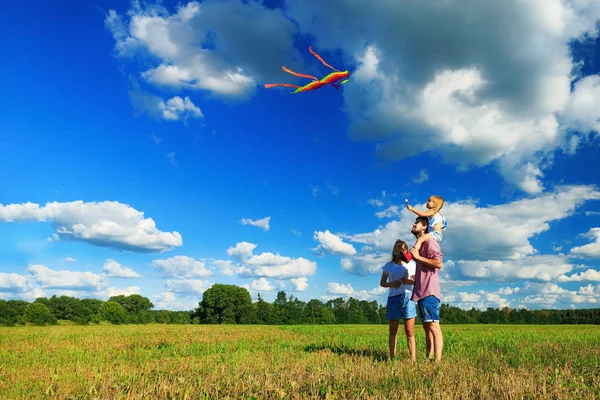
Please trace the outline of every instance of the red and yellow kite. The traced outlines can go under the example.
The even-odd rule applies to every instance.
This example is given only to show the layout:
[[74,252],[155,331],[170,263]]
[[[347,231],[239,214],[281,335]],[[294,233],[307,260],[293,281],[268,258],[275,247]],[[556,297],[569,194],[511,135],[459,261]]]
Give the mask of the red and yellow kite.
[[314,80],[304,86],[300,86],[291,84],[265,84],[265,88],[270,88],[278,86],[297,88],[292,94],[318,89],[329,84],[339,90],[341,84],[347,83],[349,76],[348,70],[344,71],[339,71],[328,64],[315,52],[309,46],[309,51],[326,66],[335,71],[335,72],[329,74],[320,80],[313,76],[294,72],[283,66],[281,67],[284,71],[296,76]]

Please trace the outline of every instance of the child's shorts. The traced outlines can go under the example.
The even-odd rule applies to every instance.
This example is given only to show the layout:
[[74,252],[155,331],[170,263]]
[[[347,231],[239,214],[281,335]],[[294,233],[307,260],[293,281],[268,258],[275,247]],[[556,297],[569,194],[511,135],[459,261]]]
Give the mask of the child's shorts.
[[386,309],[386,319],[389,320],[411,319],[416,317],[416,302],[411,300],[409,295],[404,294],[388,297]]
[[442,236],[443,238],[442,232],[441,232],[437,230],[432,230],[430,233],[431,235],[438,243],[442,241]]

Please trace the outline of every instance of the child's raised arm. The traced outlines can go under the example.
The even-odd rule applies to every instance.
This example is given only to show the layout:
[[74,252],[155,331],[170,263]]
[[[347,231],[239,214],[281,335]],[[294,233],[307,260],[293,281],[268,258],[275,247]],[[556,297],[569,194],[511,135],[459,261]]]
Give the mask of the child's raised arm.
[[432,209],[432,210],[421,211],[416,209],[409,205],[408,200],[409,199],[405,199],[406,204],[406,208],[410,211],[411,211],[417,215],[423,217],[430,217],[434,215],[436,211]]

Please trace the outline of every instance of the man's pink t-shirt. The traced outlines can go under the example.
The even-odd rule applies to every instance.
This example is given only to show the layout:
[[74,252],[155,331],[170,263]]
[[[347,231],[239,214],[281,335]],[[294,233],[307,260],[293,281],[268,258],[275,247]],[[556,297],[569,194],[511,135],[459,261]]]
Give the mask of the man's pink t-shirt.
[[[439,268],[433,268],[419,261],[415,260],[416,264],[415,282],[411,298],[411,300],[416,301],[432,295],[441,300],[441,292],[438,278],[439,276]],[[443,256],[438,242],[433,239],[429,239],[422,243],[419,251],[419,255],[425,258],[443,261]]]

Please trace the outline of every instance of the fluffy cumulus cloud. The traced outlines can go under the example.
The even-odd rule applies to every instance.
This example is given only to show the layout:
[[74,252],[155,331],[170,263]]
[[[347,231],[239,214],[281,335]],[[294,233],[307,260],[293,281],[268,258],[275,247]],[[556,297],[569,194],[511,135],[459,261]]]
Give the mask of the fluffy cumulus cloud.
[[105,263],[103,269],[107,276],[111,277],[128,278],[140,278],[141,276],[136,272],[130,268],[123,266],[119,263],[112,259],[108,259]]
[[22,293],[30,289],[31,283],[31,277],[29,277],[14,273],[0,273],[0,292],[18,292]]
[[270,227],[269,222],[270,224],[270,218],[272,217],[267,217],[257,220],[253,220],[249,218],[243,218],[240,222],[244,225],[248,225],[255,226],[264,230],[265,231],[269,231]]
[[43,289],[62,289],[98,291],[107,288],[107,281],[104,276],[90,272],[86,272],[63,270],[54,270],[43,265],[31,265],[28,269],[36,283]]
[[129,286],[122,288],[114,286],[109,286],[108,274],[99,274],[89,271],[58,270],[39,264],[35,264],[28,267],[25,275],[14,273],[0,273],[0,299],[18,299],[31,302],[40,297],[65,296],[80,298],[95,298],[107,301],[111,296],[136,294],[140,294],[140,286]]
[[172,12],[158,5],[141,6],[136,2],[126,15],[119,14],[114,10],[109,10],[105,20],[105,25],[113,35],[116,55],[123,59],[139,56],[144,57],[149,67],[141,72],[140,77],[156,87],[163,87],[173,90],[184,90],[201,91],[226,99],[246,99],[253,95],[258,81],[279,76],[282,60],[291,60],[294,54],[293,43],[296,26],[279,10],[266,8],[258,1],[229,0],[225,1],[207,0],[200,2],[192,1],[179,6]]
[[590,77],[580,80],[572,92],[570,85],[577,76],[577,64],[573,59],[570,48],[571,41],[598,35],[597,22],[600,17],[600,3],[588,0],[531,2],[516,0],[488,3],[474,0],[458,2],[381,1],[376,8],[367,0],[335,0],[324,2],[307,2],[300,0],[287,0],[287,11],[298,24],[300,32],[315,37],[314,45],[322,51],[342,49],[347,56],[357,61],[357,69],[344,91],[345,107],[351,119],[350,135],[356,139],[377,142],[377,155],[390,159],[398,159],[429,151],[440,154],[444,160],[463,169],[494,164],[507,180],[529,193],[541,193],[545,156],[566,144],[566,128],[575,128],[588,132],[598,126],[598,78]]
[[258,280],[253,280],[251,284],[251,288],[256,291],[263,292],[268,292],[273,291],[276,289],[275,288],[267,279],[263,278],[259,278]]
[[[246,278],[270,278],[284,280],[303,278],[313,275],[316,271],[317,267],[317,263],[301,257],[295,258],[284,256],[270,252],[266,252],[259,254],[253,254],[256,244],[245,242],[239,242],[234,246],[230,247],[227,251],[228,256],[236,258],[237,263],[230,260],[213,260],[212,263],[218,266],[224,275],[236,275]],[[294,283],[295,287],[304,287],[305,283],[301,280]]]
[[[600,191],[592,186],[564,186],[533,197],[497,205],[480,205],[473,201],[446,202],[442,211],[449,221],[443,243],[444,254],[447,259],[484,261],[491,260],[517,260],[537,253],[530,240],[536,236],[548,231],[552,222],[561,220],[572,215],[587,202],[600,199]],[[353,234],[339,233],[346,240],[371,246],[380,251],[390,252],[396,239],[400,238],[411,244],[416,240],[410,232],[411,226],[415,219],[415,215],[403,207],[399,213],[400,219],[393,220],[371,232]],[[425,209],[423,204],[416,208]]]
[[573,267],[564,256],[544,255],[546,256],[533,256],[511,261],[491,260],[486,261],[470,260],[461,260],[452,264],[453,271],[452,275],[467,278],[483,279],[496,282],[505,281],[514,281],[512,282],[527,280],[550,281],[555,280],[567,273],[572,271]]
[[600,259],[600,228],[597,227],[589,229],[591,230],[586,234],[584,236],[590,239],[591,243],[582,246],[578,246],[574,247],[570,250],[570,254],[574,256],[592,258],[596,259]]
[[369,301],[376,300],[382,300],[387,293],[387,288],[378,287],[370,290],[363,290],[357,291],[353,288],[351,284],[342,284],[335,282],[329,282],[328,287],[327,296],[323,296],[323,300],[328,300],[339,297],[345,297],[347,298],[352,297],[359,300],[365,300]]
[[199,296],[207,289],[211,287],[213,284],[205,280],[197,279],[187,279],[183,280],[167,280],[164,285],[167,292],[170,293],[176,293]]
[[305,291],[308,287],[308,278],[306,277],[303,277],[299,278],[294,278],[290,279],[290,283],[292,284],[292,290],[300,292],[301,291]]
[[344,242],[338,235],[332,234],[329,230],[323,231],[325,232],[317,231],[315,232],[313,238],[320,243],[314,250],[322,254],[328,253],[336,255],[342,255],[351,256],[357,253],[356,249],[350,244]]
[[197,278],[208,277],[214,275],[213,271],[207,267],[205,262],[186,256],[175,256],[167,259],[161,259],[152,261],[152,266],[158,270],[163,278]]
[[159,96],[150,93],[142,89],[137,81],[131,77],[130,84],[129,93],[132,104],[137,114],[146,114],[152,118],[160,119],[168,121],[177,121],[182,120],[186,123],[189,118],[197,119],[205,117],[199,107],[195,105],[191,99],[187,96],[183,98],[179,96],[175,96],[166,101]]
[[[444,205],[443,212],[450,222],[443,240],[444,265],[439,275],[446,301],[465,308],[510,307],[524,306],[534,307],[537,297],[531,292],[528,304],[522,303],[523,284],[586,284],[600,281],[600,274],[596,265],[577,264],[580,260],[595,262],[596,254],[598,229],[594,228],[582,235],[592,243],[572,247],[566,254],[544,254],[534,246],[535,240],[550,231],[552,224],[575,215],[588,203],[600,200],[600,191],[594,186],[560,186],[542,194],[498,205],[484,205],[475,200],[448,202]],[[364,245],[356,254],[340,256],[340,269],[350,274],[363,276],[380,274],[382,265],[391,259],[391,250],[396,239],[402,239],[410,245],[416,241],[410,230],[416,216],[403,207],[391,205],[388,201],[380,201],[372,205],[389,210],[396,206],[392,220],[370,232],[356,233],[336,232],[336,236],[351,243]],[[570,296],[558,298],[552,305],[559,307],[573,301],[580,306],[593,306],[594,302],[586,302],[589,297],[574,297],[570,300]],[[509,285],[495,292],[464,290],[468,286],[495,285],[500,283]],[[329,288],[329,294],[355,293],[350,285],[333,284]],[[380,211],[376,211],[375,215],[381,219]],[[416,208],[425,208],[423,203]]]
[[363,276],[371,274],[379,274],[383,265],[391,259],[391,250],[390,254],[376,253],[362,253],[352,257],[343,257],[340,262],[340,265],[343,270],[351,274]]
[[524,306],[531,308],[566,308],[570,306],[591,306],[597,308],[598,300],[600,297],[600,285],[589,284],[578,288],[574,290],[568,290],[554,283],[527,283],[522,291],[523,296],[521,300]]
[[176,293],[168,291],[164,291],[152,296],[153,304],[155,305],[154,309],[163,309],[177,311],[187,311],[195,309],[198,307],[198,298],[197,296],[184,293]]
[[593,269],[587,269],[579,273],[575,273],[569,276],[563,275],[559,276],[557,279],[558,282],[579,282],[583,281],[590,282],[600,282],[600,271]]
[[[294,47],[294,38],[297,33],[309,35],[320,53],[333,52],[342,56],[336,61],[352,70],[353,75],[343,92],[345,109],[351,120],[349,135],[354,139],[376,142],[378,156],[394,160],[430,151],[462,169],[493,164],[507,181],[532,194],[543,191],[543,172],[556,148],[576,149],[582,138],[568,135],[569,129],[578,130],[585,136],[600,127],[600,112],[595,106],[600,100],[600,76],[579,77],[579,64],[572,56],[570,44],[574,41],[597,37],[600,4],[592,0],[550,0],[540,3],[512,0],[490,3],[471,0],[459,2],[382,1],[374,8],[370,0],[334,0],[323,2],[285,0],[285,10],[269,8],[257,0],[207,0],[183,3],[171,11],[159,5],[142,6],[137,1],[125,15],[110,9],[104,22],[114,38],[116,55],[122,59],[144,57],[145,64],[138,77],[157,88],[200,91],[225,99],[247,99],[253,95],[258,84],[282,78],[281,64],[301,68],[302,57]],[[200,111],[190,102],[190,108],[183,108],[183,98],[175,97],[166,102],[160,98],[153,99],[153,109],[159,112],[172,101],[177,102],[176,110]],[[426,170],[414,178],[417,183],[427,180]]]
[[34,221],[51,223],[55,231],[54,238],[76,240],[98,245],[140,252],[160,252],[169,250],[182,245],[182,236],[177,232],[164,232],[158,229],[153,219],[144,217],[144,213],[135,209],[128,205],[117,202],[92,202],[75,201],[63,203],[53,202],[42,205],[31,203],[0,205],[0,221],[9,222]]
[[444,297],[443,301],[459,308],[468,309],[475,308],[484,311],[489,307],[496,308],[512,307],[510,301],[502,296],[508,294],[504,288],[496,292],[488,292],[484,290],[480,290],[472,293],[464,292],[453,292],[445,296]]

